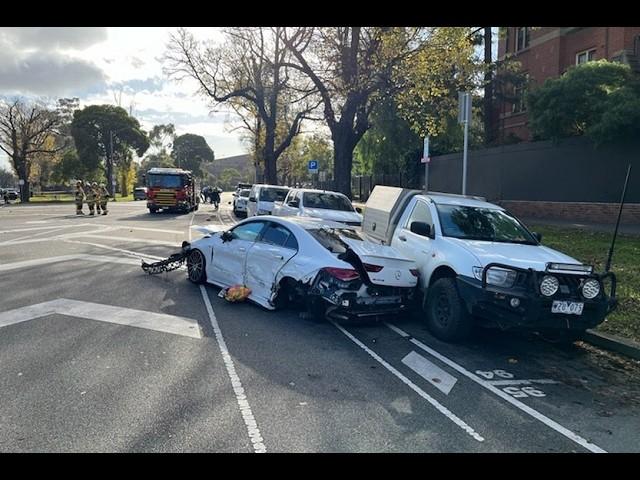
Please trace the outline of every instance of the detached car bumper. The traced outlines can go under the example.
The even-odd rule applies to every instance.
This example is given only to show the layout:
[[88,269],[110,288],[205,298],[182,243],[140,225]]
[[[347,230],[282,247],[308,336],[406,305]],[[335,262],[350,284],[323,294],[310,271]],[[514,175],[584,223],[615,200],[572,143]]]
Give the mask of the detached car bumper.
[[[474,278],[459,276],[457,280],[458,290],[466,306],[468,312],[478,318],[483,325],[498,327],[502,329],[520,329],[531,330],[544,329],[583,330],[597,326],[605,320],[606,315],[614,309],[616,304],[615,295],[615,276],[613,280],[613,289],[612,296],[607,296],[603,291],[595,298],[590,300],[578,295],[569,295],[546,297],[527,289],[508,289],[487,285],[483,286],[482,282]],[[580,315],[557,313],[552,313],[552,303],[557,300],[584,303],[583,311]]]

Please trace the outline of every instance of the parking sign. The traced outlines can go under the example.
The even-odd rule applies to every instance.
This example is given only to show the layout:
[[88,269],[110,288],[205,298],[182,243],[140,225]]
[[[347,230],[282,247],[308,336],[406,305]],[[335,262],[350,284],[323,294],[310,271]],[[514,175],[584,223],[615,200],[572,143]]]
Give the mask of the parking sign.
[[318,161],[312,160],[308,162],[308,167],[309,173],[317,173],[318,171]]

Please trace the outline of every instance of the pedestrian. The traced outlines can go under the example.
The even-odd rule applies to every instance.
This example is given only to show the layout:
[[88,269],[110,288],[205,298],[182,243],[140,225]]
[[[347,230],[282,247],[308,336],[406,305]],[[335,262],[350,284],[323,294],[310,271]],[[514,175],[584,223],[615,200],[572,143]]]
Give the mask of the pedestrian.
[[109,197],[109,193],[104,183],[101,183],[99,187],[100,195],[100,206],[102,210],[102,215],[107,215],[108,211],[107,209],[107,205]]
[[89,215],[93,216],[94,214],[95,216],[95,205],[96,193],[91,186],[91,185],[88,181],[85,186],[85,190],[86,200],[89,210]]
[[76,215],[84,215],[83,208],[83,203],[85,200],[85,195],[84,191],[82,187],[82,181],[78,181],[76,184],[75,198],[76,210]]
[[97,182],[93,182],[92,184],[92,188],[96,194],[95,199],[96,209],[97,215],[101,215],[101,201],[102,199],[101,190],[98,186]]
[[216,211],[217,210],[219,206],[220,198],[219,189],[217,188],[213,188],[211,194],[211,198],[212,202],[215,206]]

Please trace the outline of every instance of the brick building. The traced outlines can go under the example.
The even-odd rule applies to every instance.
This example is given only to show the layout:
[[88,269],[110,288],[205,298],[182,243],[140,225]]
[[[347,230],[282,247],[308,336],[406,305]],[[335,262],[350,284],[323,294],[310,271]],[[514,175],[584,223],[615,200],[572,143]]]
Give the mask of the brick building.
[[[546,79],[562,75],[568,68],[588,61],[604,59],[626,63],[640,73],[640,27],[501,27],[502,32],[498,44],[498,59],[502,60],[508,55],[512,55],[521,63],[523,72],[527,74],[531,86],[541,85]],[[498,143],[508,143],[522,140],[531,141],[523,89],[512,90],[515,101],[497,101],[494,124]]]

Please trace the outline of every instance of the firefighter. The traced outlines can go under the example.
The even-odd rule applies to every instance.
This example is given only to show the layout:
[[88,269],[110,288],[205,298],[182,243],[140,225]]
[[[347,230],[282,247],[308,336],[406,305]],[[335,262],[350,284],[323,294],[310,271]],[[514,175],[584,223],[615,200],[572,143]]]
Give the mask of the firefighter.
[[83,203],[85,200],[85,194],[82,185],[82,181],[78,181],[76,184],[75,198],[76,208],[76,215],[84,215],[83,208]]
[[107,205],[109,197],[109,193],[104,183],[101,183],[99,187],[100,197],[100,207],[102,210],[102,215],[107,215],[108,211],[107,209]]
[[95,207],[96,193],[89,182],[87,182],[85,188],[86,201],[89,209],[89,215],[93,216],[94,214],[95,216]]
[[92,184],[92,188],[93,190],[96,194],[95,203],[96,207],[97,215],[101,215],[101,205],[102,199],[101,190],[98,186],[97,182],[93,182]]

